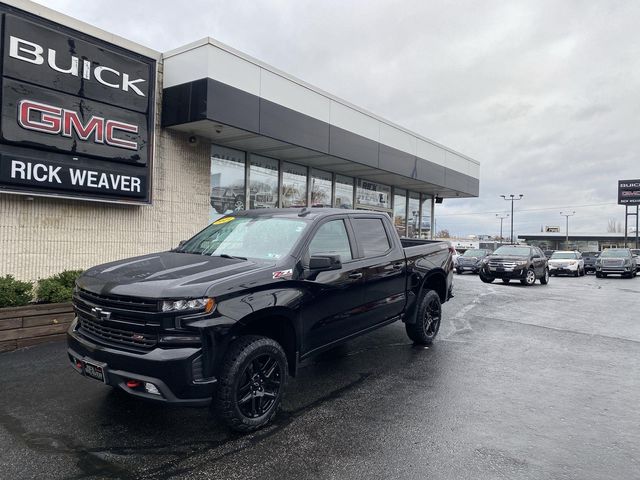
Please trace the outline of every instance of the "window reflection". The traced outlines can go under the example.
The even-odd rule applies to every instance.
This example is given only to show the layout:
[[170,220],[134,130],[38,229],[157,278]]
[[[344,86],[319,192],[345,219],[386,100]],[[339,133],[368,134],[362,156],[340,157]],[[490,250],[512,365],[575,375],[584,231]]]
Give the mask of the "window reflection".
[[356,208],[372,208],[391,210],[391,187],[389,186],[365,180],[358,179],[356,198]]
[[410,192],[409,195],[407,216],[408,230],[408,235],[410,238],[414,238],[418,237],[419,225],[420,195],[415,192]]
[[279,162],[274,159],[259,156],[255,155],[251,155],[249,179],[250,191],[250,208],[276,208],[278,201],[278,170]]
[[319,170],[312,169],[311,186],[311,207],[331,207],[331,193],[332,177],[331,173]]
[[431,232],[431,205],[432,197],[426,194],[422,194],[422,209],[421,232],[421,238],[430,238]]
[[402,189],[395,188],[394,193],[393,221],[393,222],[397,232],[401,236],[406,236],[406,222],[407,218],[406,205],[406,191]]
[[353,178],[341,175],[336,175],[334,207],[336,208],[353,209],[354,182]]
[[212,145],[211,153],[210,176],[210,220],[213,220],[222,214],[238,210],[245,210],[245,153],[243,152],[215,145]]
[[287,163],[283,163],[282,194],[282,207],[303,207],[307,206],[307,168],[303,166]]

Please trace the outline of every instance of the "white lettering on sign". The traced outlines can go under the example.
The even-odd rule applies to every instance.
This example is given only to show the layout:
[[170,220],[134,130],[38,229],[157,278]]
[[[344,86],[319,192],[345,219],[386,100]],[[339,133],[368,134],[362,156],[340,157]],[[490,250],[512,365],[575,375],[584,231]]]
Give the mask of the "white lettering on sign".
[[115,174],[110,174],[89,170],[83,170],[69,167],[69,171],[72,185],[77,186],[86,186],[91,188],[111,190],[117,190],[131,192],[141,192],[141,182],[139,177]]
[[12,160],[11,167],[11,178],[23,180],[34,180],[38,182],[45,182],[63,184],[58,174],[62,168],[61,166],[56,167],[39,163],[33,164],[30,162],[24,162],[16,160]]
[[79,139],[87,142],[93,135],[93,142],[131,150],[138,150],[137,142],[119,137],[117,132],[124,132],[137,134],[140,128],[136,125],[97,116],[91,116],[85,124],[77,112],[59,107],[25,99],[20,101],[18,105],[18,122],[20,126],[26,129],[54,135],[60,134],[65,137],[72,137],[74,132]]
[[66,178],[67,184],[70,180],[71,185],[78,187],[87,187],[99,190],[107,190],[137,193],[141,193],[141,179],[135,176],[123,175],[71,167],[58,166],[35,162],[24,161],[12,159],[10,169],[10,178],[15,180],[32,181],[40,183],[48,183],[63,184],[62,178]]
[[[90,80],[92,73],[96,81],[109,88],[120,89],[126,92],[131,91],[140,96],[145,97],[144,92],[136,85],[146,81],[141,78],[131,80],[129,74],[120,72],[112,68],[98,64],[94,67],[91,61],[82,58],[82,71],[80,71],[80,58],[72,55],[68,61],[69,66],[61,67],[58,63],[56,50],[47,47],[47,65],[55,71]],[[9,47],[9,56],[15,59],[36,65],[43,65],[45,62],[43,46],[15,36],[10,36]]]

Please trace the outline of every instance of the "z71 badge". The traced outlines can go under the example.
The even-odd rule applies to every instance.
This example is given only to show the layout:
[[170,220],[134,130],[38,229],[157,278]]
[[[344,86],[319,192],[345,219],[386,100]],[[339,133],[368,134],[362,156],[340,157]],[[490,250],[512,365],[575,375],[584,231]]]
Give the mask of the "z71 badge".
[[291,278],[293,274],[293,270],[291,269],[286,269],[288,270],[277,271],[273,272],[273,279],[277,279],[282,278],[290,279]]

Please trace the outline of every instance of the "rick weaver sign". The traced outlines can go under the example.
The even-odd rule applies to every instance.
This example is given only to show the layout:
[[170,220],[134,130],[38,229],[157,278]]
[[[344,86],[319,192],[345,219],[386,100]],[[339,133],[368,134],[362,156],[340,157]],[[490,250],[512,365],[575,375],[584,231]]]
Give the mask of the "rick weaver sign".
[[2,69],[2,113],[0,127],[0,192],[87,198],[97,200],[148,203],[150,199],[150,188],[155,61],[64,27],[0,5],[0,12],[3,18]]

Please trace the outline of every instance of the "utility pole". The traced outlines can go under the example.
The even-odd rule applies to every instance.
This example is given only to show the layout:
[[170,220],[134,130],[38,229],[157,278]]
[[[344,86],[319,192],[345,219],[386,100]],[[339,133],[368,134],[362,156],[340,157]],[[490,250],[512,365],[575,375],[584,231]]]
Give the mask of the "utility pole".
[[509,214],[503,215],[496,214],[496,217],[500,219],[500,240],[501,244],[503,240],[503,219],[508,218],[509,216]]
[[509,194],[508,196],[506,195],[500,195],[503,199],[507,201],[511,201],[511,234],[510,238],[511,244],[514,244],[513,231],[514,206],[514,201],[517,201],[522,199],[524,195],[523,194],[519,194],[517,199],[515,194]]
[[569,246],[569,217],[575,215],[576,211],[572,211],[572,213],[566,213],[560,212],[560,216],[565,216],[566,220],[566,239],[565,243],[568,250]]

